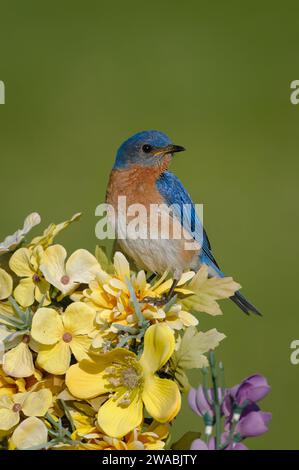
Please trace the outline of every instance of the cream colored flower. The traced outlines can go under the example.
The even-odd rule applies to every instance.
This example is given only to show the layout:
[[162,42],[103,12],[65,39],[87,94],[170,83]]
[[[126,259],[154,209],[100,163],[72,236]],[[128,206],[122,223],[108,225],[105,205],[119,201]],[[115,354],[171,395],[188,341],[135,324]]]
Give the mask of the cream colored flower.
[[41,246],[45,249],[53,243],[54,239],[60,232],[66,228],[72,223],[80,218],[81,214],[82,213],[76,213],[72,218],[68,220],[58,224],[51,223],[48,227],[44,230],[43,235],[35,237],[31,241],[28,245],[28,248],[32,249],[37,245]]
[[0,255],[7,252],[14,250],[21,242],[24,238],[27,233],[35,226],[39,224],[41,220],[38,213],[32,213],[25,218],[24,224],[22,228],[18,230],[12,235],[7,236],[4,241],[0,243]]
[[84,249],[77,249],[66,262],[67,253],[63,246],[59,245],[54,245],[47,248],[44,252],[40,269],[46,280],[64,294],[70,293],[78,287],[81,283],[88,284],[91,280],[95,278],[100,269],[99,263],[94,256]]
[[46,426],[43,421],[35,417],[30,417],[21,422],[14,431],[10,440],[11,442],[10,448],[12,449],[25,450],[33,448],[39,449],[46,445],[48,438],[48,431]]
[[38,350],[37,364],[45,370],[53,374],[64,374],[70,366],[72,352],[77,360],[87,359],[88,355],[88,351],[91,344],[91,339],[88,335],[93,329],[94,313],[85,303],[75,302],[68,306],[64,313],[60,315],[57,311],[51,308],[39,308],[33,317],[31,333],[33,339],[39,343]]

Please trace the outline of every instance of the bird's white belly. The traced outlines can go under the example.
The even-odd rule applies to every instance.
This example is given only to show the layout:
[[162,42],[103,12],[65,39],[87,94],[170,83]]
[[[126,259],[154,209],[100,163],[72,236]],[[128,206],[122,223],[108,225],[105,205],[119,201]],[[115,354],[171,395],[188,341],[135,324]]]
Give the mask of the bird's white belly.
[[156,220],[148,219],[144,222],[140,221],[139,225],[139,233],[143,233],[143,236],[137,236],[135,231],[130,230],[130,224],[127,215],[120,212],[116,213],[116,219],[114,219],[114,226],[120,247],[127,255],[133,259],[137,267],[142,269],[161,274],[168,270],[177,280],[181,276],[182,272],[187,269],[192,269],[197,270],[199,266],[199,254],[201,247],[190,235],[186,230],[182,228],[179,220],[174,217],[170,217],[169,223],[166,223],[168,215],[165,216],[165,212],[161,209]]
[[155,240],[147,239],[138,239],[134,240],[126,239],[124,240],[119,240],[118,242],[122,250],[131,257],[139,268],[147,270],[161,274],[168,271],[174,275],[179,277],[183,271],[190,268],[193,269],[197,269],[198,265],[198,255],[196,255],[196,259],[191,262],[184,255],[182,249],[182,240],[165,240],[159,239]]

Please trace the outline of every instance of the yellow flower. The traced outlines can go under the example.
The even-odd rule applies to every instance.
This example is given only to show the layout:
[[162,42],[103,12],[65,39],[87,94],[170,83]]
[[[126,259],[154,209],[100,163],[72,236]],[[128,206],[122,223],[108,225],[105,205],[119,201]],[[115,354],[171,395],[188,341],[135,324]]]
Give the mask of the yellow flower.
[[9,450],[17,449],[20,450],[24,450],[36,447],[37,448],[41,448],[45,446],[47,442],[48,436],[48,431],[46,426],[43,421],[33,416],[26,419],[21,423],[17,427],[14,431],[10,440],[9,445]]
[[39,224],[41,220],[38,213],[32,213],[25,218],[24,224],[22,228],[18,230],[12,235],[7,236],[4,241],[0,243],[0,255],[7,252],[14,250],[21,242],[24,238],[27,233],[35,226]]
[[158,309],[158,310],[149,306],[142,312],[145,318],[151,321],[155,319],[165,321],[169,327],[175,330],[180,330],[186,328],[190,326],[195,326],[198,324],[198,320],[190,313],[184,310],[183,309],[181,303],[176,303],[171,306],[169,310],[166,313],[162,308]]
[[77,249],[66,262],[67,252],[62,245],[54,245],[47,248],[44,252],[40,269],[47,281],[58,289],[65,295],[75,290],[81,283],[88,284],[96,275],[100,268],[98,262],[94,256],[84,249]]
[[52,403],[52,393],[46,389],[35,392],[30,392],[18,393],[12,396],[6,395],[0,396],[0,431],[8,431],[19,423],[20,419],[20,411],[26,416],[44,416],[47,412]]
[[143,417],[143,403],[148,413],[158,422],[165,423],[172,420],[177,414],[181,405],[181,396],[177,385],[173,381],[159,377],[155,374],[169,359],[174,352],[175,344],[173,331],[165,324],[159,323],[149,327],[145,333],[143,354],[139,360],[135,354],[123,348],[117,348],[106,354],[95,356],[93,360],[87,360],[75,365],[71,366],[66,375],[66,384],[73,396],[85,399],[108,393],[113,395],[100,408],[98,414],[98,424],[105,434],[113,437],[120,438],[141,424]]
[[87,305],[79,302],[75,302],[68,306],[64,313],[60,315],[56,310],[47,307],[38,309],[33,318],[31,333],[33,339],[39,343],[38,350],[37,364],[45,370],[53,374],[64,374],[67,370],[70,364],[72,352],[77,360],[81,360],[87,357],[87,353],[91,343],[91,339],[87,335],[93,329],[94,313]]
[[11,295],[13,286],[13,282],[12,278],[4,269],[0,268],[0,300],[6,299]]
[[18,303],[23,307],[31,306],[35,301],[40,302],[44,298],[43,305],[49,305],[51,301],[49,295],[50,284],[45,280],[39,268],[40,263],[43,250],[41,247],[36,247],[32,252],[27,248],[20,248],[11,256],[9,263],[10,268],[17,276],[22,278],[18,285],[14,291],[14,296]]
[[[96,320],[102,335],[107,336],[111,331],[116,332],[110,324],[115,323],[133,326],[137,321],[131,301],[127,280],[130,280],[137,299],[140,303],[140,308],[142,313],[145,318],[153,323],[157,321],[165,321],[174,329],[180,329],[190,325],[196,325],[199,321],[189,313],[184,311],[181,306],[172,307],[169,312],[165,313],[164,309],[142,302],[145,297],[157,297],[167,292],[170,288],[172,283],[172,279],[165,280],[166,274],[163,276],[153,285],[147,282],[145,272],[140,271],[131,275],[129,263],[122,253],[116,252],[114,256],[114,273],[110,274],[102,270],[97,275],[96,279],[90,282],[88,289],[83,290],[83,296],[79,299],[90,305],[97,313],[98,311]],[[194,272],[187,272],[182,275],[175,292],[186,293],[182,286],[194,276]],[[101,334],[95,338],[94,347],[99,347],[97,343],[101,344]]]
[[161,424],[154,422],[147,430],[142,432],[138,427],[134,429],[122,438],[117,438],[101,434],[95,438],[89,439],[89,442],[85,446],[85,450],[93,450],[91,449],[100,450],[162,450],[165,446],[165,441],[162,439],[166,439],[169,433],[169,428],[167,424]]
[[126,443],[127,450],[160,450],[164,449],[165,445],[165,440],[169,434],[169,424],[161,424],[154,421],[146,430],[142,432],[137,428],[130,432],[124,439]]
[[32,241],[28,244],[28,248],[32,249],[37,245],[41,246],[45,249],[46,248],[52,244],[54,239],[60,232],[66,228],[72,223],[80,218],[81,214],[82,213],[76,213],[72,218],[68,220],[58,224],[51,223],[44,231],[42,236],[38,236],[32,239]]

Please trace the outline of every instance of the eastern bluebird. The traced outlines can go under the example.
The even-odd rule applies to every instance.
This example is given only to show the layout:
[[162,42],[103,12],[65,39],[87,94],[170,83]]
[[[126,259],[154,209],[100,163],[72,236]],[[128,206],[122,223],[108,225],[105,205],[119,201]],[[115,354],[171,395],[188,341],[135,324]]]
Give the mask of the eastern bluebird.
[[[114,208],[116,237],[121,248],[135,263],[138,267],[156,274],[162,274],[166,271],[171,273],[174,280],[168,295],[163,299],[150,299],[159,306],[169,301],[184,270],[198,270],[202,264],[207,264],[210,277],[225,277],[213,255],[208,237],[196,212],[194,204],[190,196],[178,178],[172,173],[168,171],[168,167],[175,153],[185,151],[183,147],[173,144],[167,135],[155,130],[138,132],[124,142],[118,149],[114,166],[111,172],[105,201]],[[127,218],[127,213],[119,212],[119,196],[126,196],[126,207],[136,204],[142,204],[148,215],[152,205],[171,208],[170,216],[173,226],[173,232],[168,237],[164,237],[161,218],[151,223],[155,225],[159,235],[152,238],[146,218],[145,236],[132,235],[128,228],[133,216]],[[243,312],[261,314],[238,290],[231,298]],[[182,237],[173,236],[175,229],[179,226]],[[190,239],[194,243],[187,248],[187,243]]]

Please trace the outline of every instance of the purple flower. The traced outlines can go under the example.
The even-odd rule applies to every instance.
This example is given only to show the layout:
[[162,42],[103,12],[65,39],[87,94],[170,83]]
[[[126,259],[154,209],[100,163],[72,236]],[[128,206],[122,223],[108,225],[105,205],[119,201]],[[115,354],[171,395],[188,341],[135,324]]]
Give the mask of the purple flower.
[[195,439],[192,443],[190,449],[191,450],[212,450],[210,449],[209,449],[207,443],[200,439]]
[[270,387],[267,382],[266,378],[259,374],[255,374],[247,378],[241,382],[241,384],[235,386],[227,390],[225,398],[223,403],[222,410],[225,416],[232,416],[234,406],[244,406],[245,403],[251,404],[255,403],[265,397],[270,391]]
[[238,443],[232,443],[224,450],[234,450],[241,451],[248,450],[248,449],[245,445],[240,442]]
[[268,425],[272,417],[272,414],[268,412],[258,411],[251,411],[245,414],[245,416],[241,418],[236,427],[236,432],[240,434],[242,438],[251,437],[255,437],[260,435],[268,431]]
[[246,379],[239,385],[235,391],[235,400],[238,405],[242,405],[247,399],[250,402],[257,402],[264,398],[270,391],[270,387],[267,382],[266,378],[258,374],[256,374],[251,376]]
[[202,385],[200,386],[196,389],[193,388],[189,391],[188,398],[189,405],[193,411],[197,414],[203,417],[207,412],[212,418],[213,414],[213,409],[211,405],[207,400],[204,394]]
[[[188,398],[189,405],[194,412],[200,416],[204,417],[207,413],[212,418],[214,414],[212,403],[213,403],[214,394],[212,390],[210,389],[207,390],[207,399],[204,393],[202,385],[195,389],[193,388],[189,391]],[[219,401],[223,400],[222,399],[221,390],[219,387],[218,392]]]
[[[213,437],[209,439],[208,443],[207,443],[200,439],[197,439],[192,442],[190,450],[216,450],[216,441],[214,437]],[[244,444],[240,443],[236,443],[232,442],[223,450],[248,450],[248,449]],[[221,441],[222,445],[226,442],[228,435],[227,433],[223,433],[221,437]]]

